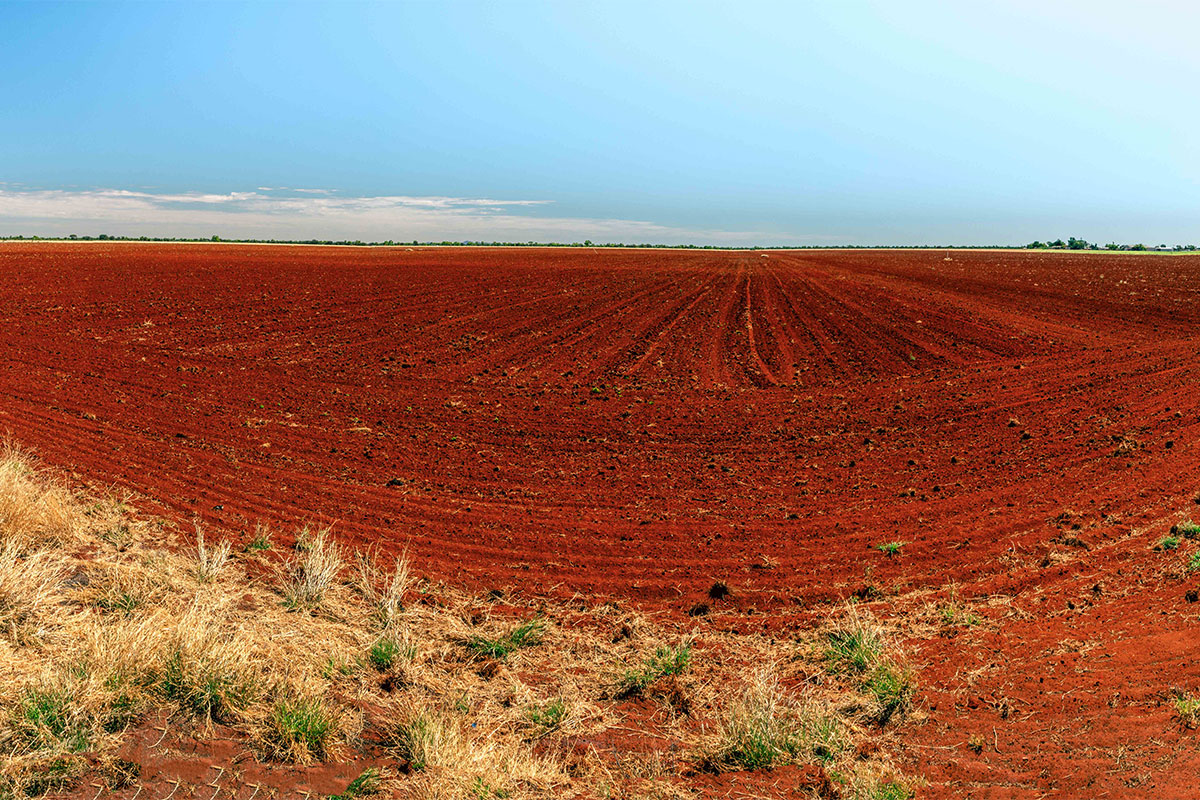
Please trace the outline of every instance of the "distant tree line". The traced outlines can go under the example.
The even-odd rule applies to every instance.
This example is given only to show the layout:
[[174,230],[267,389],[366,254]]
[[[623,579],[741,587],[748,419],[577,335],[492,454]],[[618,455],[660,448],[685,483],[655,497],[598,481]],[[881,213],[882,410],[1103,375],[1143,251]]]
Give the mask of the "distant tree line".
[[1046,242],[1035,241],[1025,246],[1029,249],[1098,250],[1121,251],[1159,251],[1182,252],[1195,251],[1199,248],[1195,245],[1172,245],[1160,244],[1156,246],[1150,246],[1140,243],[1130,245],[1113,242],[1103,245],[1096,243],[1091,243],[1083,239],[1071,237],[1065,242],[1061,239]]
[[[333,240],[230,239],[215,235],[205,238],[129,236],[104,234],[92,235],[71,234],[64,237],[57,236],[19,235],[0,236],[0,241],[109,241],[183,243],[209,242],[247,244],[324,245],[368,247],[419,247],[423,246],[458,247],[656,248],[663,249],[718,250],[831,250],[885,249],[904,250],[986,250],[1013,249],[1015,245],[965,245],[947,244],[925,245],[786,245],[764,246],[758,245],[736,246],[700,245],[684,243],[594,243],[588,239],[582,242],[542,242],[534,241],[518,242],[474,240],[452,241],[387,240],[383,241]],[[1197,245],[1167,245],[1147,246],[1143,244],[1128,245],[1112,243],[1103,246],[1072,237],[1065,241],[1058,239],[1046,242],[1035,241],[1022,247],[1029,249],[1160,251],[1196,251]]]

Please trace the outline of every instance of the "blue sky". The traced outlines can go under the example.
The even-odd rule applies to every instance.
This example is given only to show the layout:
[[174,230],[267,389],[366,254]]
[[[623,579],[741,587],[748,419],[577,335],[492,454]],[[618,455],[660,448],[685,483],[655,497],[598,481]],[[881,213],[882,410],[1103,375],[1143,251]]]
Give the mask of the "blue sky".
[[1008,2],[445,2],[375,4],[0,3],[0,233],[267,236],[298,238],[574,240],[784,244],[1020,243],[1046,237],[1200,244],[1200,47],[1200,6],[1192,3]]

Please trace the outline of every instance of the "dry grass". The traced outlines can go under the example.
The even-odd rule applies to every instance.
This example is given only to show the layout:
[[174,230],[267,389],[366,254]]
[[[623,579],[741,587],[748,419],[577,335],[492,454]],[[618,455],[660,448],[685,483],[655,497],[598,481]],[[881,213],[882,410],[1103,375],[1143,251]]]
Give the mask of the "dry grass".
[[314,534],[306,526],[297,536],[297,553],[285,564],[283,580],[286,604],[290,610],[309,609],[321,605],[343,569],[344,563],[341,547],[332,539],[329,528],[321,528]]
[[[211,547],[206,546],[204,535],[198,524],[196,530],[197,541],[195,574],[198,580],[203,583],[214,581],[227,564],[231,551],[231,544],[228,540],[222,541]],[[129,526],[122,526],[127,530]]]
[[[383,742],[388,755],[363,784],[418,798],[554,798],[607,791],[616,796],[686,796],[683,774],[696,768],[743,769],[792,762],[826,764],[846,776],[887,767],[883,755],[858,763],[854,744],[872,732],[852,707],[880,708],[876,683],[886,667],[900,664],[879,624],[860,613],[831,630],[858,632],[872,656],[830,687],[795,688],[836,658],[820,651],[827,636],[773,637],[722,632],[718,614],[684,623],[652,620],[614,605],[548,604],[538,599],[485,599],[416,577],[410,559],[344,552],[327,529],[299,531],[294,549],[276,547],[265,527],[246,534],[252,543],[236,553],[228,540],[210,542],[200,531],[190,543],[160,522],[138,519],[124,497],[87,504],[35,470],[29,459],[7,446],[0,454],[0,753],[0,798],[31,796],[75,784],[131,730],[165,714],[199,737],[232,730],[259,760],[302,764],[360,756],[366,741]],[[643,731],[654,746],[625,747],[630,730]]]

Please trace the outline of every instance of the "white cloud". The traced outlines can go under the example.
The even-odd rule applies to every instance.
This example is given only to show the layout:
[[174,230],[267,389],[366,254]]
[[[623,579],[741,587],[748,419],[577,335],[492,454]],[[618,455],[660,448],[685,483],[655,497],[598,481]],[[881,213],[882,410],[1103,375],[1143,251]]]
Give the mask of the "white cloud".
[[95,234],[205,238],[215,234],[228,238],[405,240],[568,241],[682,243],[735,245],[776,243],[780,236],[759,232],[684,228],[636,220],[557,217],[545,213],[549,201],[451,197],[379,196],[345,197],[325,189],[294,189],[259,187],[257,191],[227,193],[156,193],[118,189],[72,190],[33,190],[0,187],[0,234],[48,235]]

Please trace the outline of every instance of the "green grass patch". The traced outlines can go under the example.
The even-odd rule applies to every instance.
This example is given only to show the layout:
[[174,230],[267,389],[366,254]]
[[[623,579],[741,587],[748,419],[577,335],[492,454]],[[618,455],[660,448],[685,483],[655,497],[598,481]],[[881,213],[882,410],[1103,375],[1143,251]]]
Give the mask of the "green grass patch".
[[402,653],[402,647],[393,639],[385,637],[378,640],[372,645],[367,654],[368,661],[377,671],[384,672],[390,670]]
[[691,661],[691,642],[686,642],[677,646],[660,645],[651,656],[647,657],[640,668],[626,670],[619,678],[617,697],[630,697],[639,695],[655,682],[665,677],[679,675],[687,670]]
[[289,760],[303,761],[310,757],[320,760],[327,756],[337,732],[337,720],[321,701],[313,698],[295,698],[285,697],[275,702],[266,727],[266,738],[276,755]]
[[471,636],[466,643],[467,649],[476,655],[490,657],[503,660],[518,649],[535,646],[541,641],[545,627],[544,623],[539,619],[534,619],[522,624],[505,635],[498,638],[492,639],[480,636]]
[[13,723],[17,736],[28,750],[46,750],[75,753],[87,750],[92,740],[89,719],[78,711],[74,696],[64,688],[39,688],[27,688],[21,694],[15,708]]
[[951,627],[960,626],[974,627],[982,623],[981,618],[970,610],[955,603],[945,603],[938,608],[938,614],[944,624]]
[[1200,699],[1189,694],[1185,694],[1174,699],[1174,706],[1177,714],[1182,724],[1189,728],[1195,728],[1200,721]]
[[851,739],[847,727],[829,707],[812,703],[798,704],[787,697],[773,673],[759,672],[724,708],[714,748],[702,758],[704,766],[711,771],[770,769],[780,765],[816,761],[829,764],[849,748]]
[[266,529],[259,529],[254,537],[245,547],[245,552],[261,552],[270,551],[273,546],[272,535],[270,531]]
[[825,662],[830,672],[846,672],[856,675],[860,675],[869,672],[884,658],[884,644],[877,631],[866,625],[854,625],[849,627],[827,632],[826,637]]
[[369,767],[357,776],[346,788],[341,794],[329,796],[328,800],[355,800],[359,798],[372,796],[379,793],[382,787],[381,773],[377,767]]
[[546,730],[551,730],[561,726],[567,715],[566,703],[559,697],[542,706],[535,706],[529,709],[527,716],[532,723]]
[[258,687],[215,662],[192,657],[177,648],[166,658],[157,683],[158,690],[165,699],[178,703],[181,708],[197,717],[229,723],[256,698]]
[[915,690],[915,684],[911,670],[892,663],[881,663],[863,681],[861,688],[876,701],[878,708],[876,720],[881,726],[886,724],[896,713],[906,711],[911,705],[911,700]]
[[877,544],[875,548],[889,557],[894,557],[900,555],[902,549],[906,543],[898,541]]

